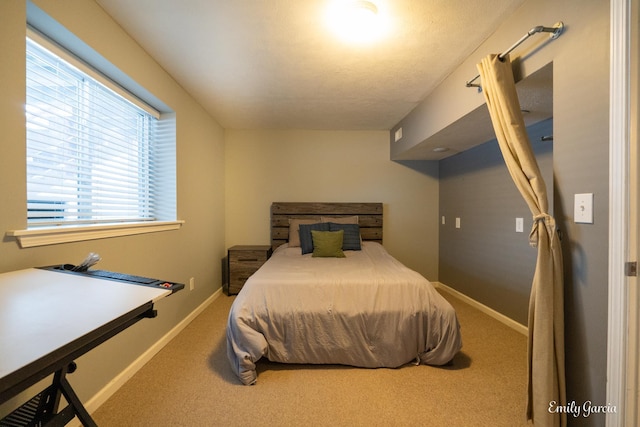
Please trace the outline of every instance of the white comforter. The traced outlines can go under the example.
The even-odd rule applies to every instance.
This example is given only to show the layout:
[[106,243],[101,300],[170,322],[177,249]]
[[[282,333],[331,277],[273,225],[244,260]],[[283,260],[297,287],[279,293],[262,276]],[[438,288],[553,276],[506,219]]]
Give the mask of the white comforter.
[[292,248],[281,246],[265,264],[249,278],[231,307],[227,328],[227,354],[234,371],[243,384],[254,384],[257,378],[255,363],[264,355],[271,361],[287,363],[340,364],[362,367],[397,367],[413,361],[435,365],[447,364],[461,348],[460,328],[454,309],[424,277],[397,261],[378,243],[364,242],[362,251],[345,251],[346,258],[313,258],[311,254],[301,255],[300,247]]

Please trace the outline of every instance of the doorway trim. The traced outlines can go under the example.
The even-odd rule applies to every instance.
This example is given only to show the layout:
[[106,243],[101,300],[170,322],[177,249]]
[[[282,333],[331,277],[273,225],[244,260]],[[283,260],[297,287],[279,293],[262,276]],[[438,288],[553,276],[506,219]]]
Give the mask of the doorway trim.
[[[630,399],[627,393],[627,381],[626,377],[627,357],[632,357],[627,351],[627,331],[629,310],[627,292],[627,278],[623,267],[628,260],[629,241],[628,234],[630,217],[629,212],[629,200],[630,188],[629,184],[630,110],[630,88],[631,3],[638,0],[610,0],[610,57],[609,178],[609,244],[608,277],[608,328],[607,363],[607,402],[617,406],[616,413],[607,413],[606,422],[607,427],[627,425],[627,404],[636,406],[635,399]],[[630,414],[636,414],[634,409]]]

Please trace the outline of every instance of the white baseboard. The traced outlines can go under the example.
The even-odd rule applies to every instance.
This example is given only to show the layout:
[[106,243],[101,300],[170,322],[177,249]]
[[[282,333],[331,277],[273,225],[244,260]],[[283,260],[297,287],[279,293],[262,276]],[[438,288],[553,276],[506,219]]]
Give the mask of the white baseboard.
[[[184,319],[148,349],[97,393],[85,403],[85,407],[90,414],[96,410],[121,387],[156,354],[176,336],[205,309],[223,293],[221,287],[208,298]],[[76,417],[73,421],[76,425],[81,425]]]
[[528,327],[504,315],[456,290],[439,282],[431,282],[434,286],[462,300],[477,309],[524,335],[528,336]]

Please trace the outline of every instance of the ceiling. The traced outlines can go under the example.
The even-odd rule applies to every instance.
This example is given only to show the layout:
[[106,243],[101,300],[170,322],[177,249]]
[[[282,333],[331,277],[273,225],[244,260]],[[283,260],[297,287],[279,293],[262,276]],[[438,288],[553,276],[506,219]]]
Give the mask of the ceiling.
[[373,130],[390,129],[402,119],[481,44],[525,0],[374,0],[379,12],[390,19],[391,31],[385,38],[370,44],[348,44],[329,33],[324,20],[324,11],[330,0],[96,0],[100,5],[186,90],[224,127],[232,129],[300,129]]

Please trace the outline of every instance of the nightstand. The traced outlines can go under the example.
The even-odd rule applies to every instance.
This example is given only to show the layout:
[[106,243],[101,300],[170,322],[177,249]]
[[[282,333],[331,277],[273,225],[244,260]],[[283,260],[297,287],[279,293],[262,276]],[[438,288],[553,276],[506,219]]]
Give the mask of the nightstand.
[[233,295],[239,293],[247,279],[264,264],[271,255],[273,249],[268,245],[237,245],[228,249],[228,271],[229,275],[228,288],[228,294]]

